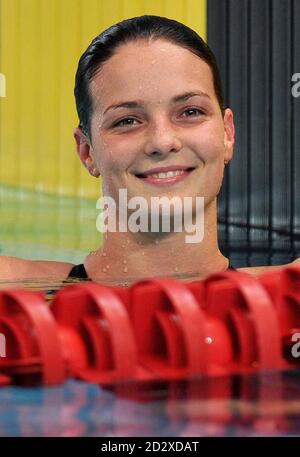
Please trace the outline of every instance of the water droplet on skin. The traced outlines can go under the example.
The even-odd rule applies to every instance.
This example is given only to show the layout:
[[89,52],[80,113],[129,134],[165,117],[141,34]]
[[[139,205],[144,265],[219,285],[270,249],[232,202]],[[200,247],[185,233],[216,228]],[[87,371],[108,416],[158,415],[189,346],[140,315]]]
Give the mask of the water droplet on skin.
[[126,260],[125,260],[123,260],[123,264],[125,264],[126,266],[127,262]]
[[104,252],[101,254],[105,257],[107,255],[106,252]]
[[107,266],[106,264],[106,269],[109,269],[110,267],[109,263]]
[[156,245],[159,244],[159,240],[157,239],[155,239],[155,243]]
[[124,267],[123,272],[126,273],[128,272],[128,268],[126,267]]
[[141,254],[144,255],[145,253],[143,250]]
[[178,267],[175,267],[175,271],[178,272]]
[[104,267],[102,270],[104,273],[107,272],[107,269]]

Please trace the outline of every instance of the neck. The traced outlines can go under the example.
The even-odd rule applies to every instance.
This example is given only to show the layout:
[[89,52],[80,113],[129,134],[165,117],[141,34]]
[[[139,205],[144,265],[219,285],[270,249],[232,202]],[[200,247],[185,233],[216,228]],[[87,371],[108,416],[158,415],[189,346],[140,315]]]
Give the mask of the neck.
[[226,270],[228,266],[228,259],[222,255],[219,249],[217,234],[216,199],[205,208],[204,221],[204,236],[201,242],[191,243],[186,242],[188,233],[184,232],[160,233],[150,234],[146,233],[116,232],[105,232],[102,246],[96,251],[90,254],[86,260],[85,265],[90,278],[95,280],[110,281],[119,280],[123,281],[156,276],[185,275],[201,279],[212,273]]

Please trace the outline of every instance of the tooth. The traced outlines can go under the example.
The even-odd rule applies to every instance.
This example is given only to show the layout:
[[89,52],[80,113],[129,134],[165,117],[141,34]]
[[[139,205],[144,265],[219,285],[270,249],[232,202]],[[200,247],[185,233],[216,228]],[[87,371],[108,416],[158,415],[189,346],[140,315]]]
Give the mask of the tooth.
[[174,177],[180,175],[184,173],[184,170],[177,170],[173,171],[165,172],[153,173],[151,176],[155,178],[161,178],[161,179],[169,177]]

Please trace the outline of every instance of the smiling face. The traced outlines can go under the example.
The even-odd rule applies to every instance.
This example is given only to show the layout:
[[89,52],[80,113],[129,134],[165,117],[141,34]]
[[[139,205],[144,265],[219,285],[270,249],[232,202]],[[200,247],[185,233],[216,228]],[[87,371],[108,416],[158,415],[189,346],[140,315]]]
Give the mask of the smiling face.
[[151,196],[205,197],[206,204],[218,194],[223,178],[224,160],[229,161],[232,156],[234,138],[233,113],[227,109],[223,118],[214,89],[212,73],[208,64],[188,50],[165,40],[148,40],[142,40],[128,43],[119,47],[114,55],[106,62],[92,80],[90,87],[93,103],[93,112],[91,120],[91,143],[88,143],[79,129],[75,134],[79,154],[81,159],[93,175],[101,174],[103,183],[103,194],[111,196],[118,201],[118,189],[127,189],[128,197],[141,196],[149,200]]

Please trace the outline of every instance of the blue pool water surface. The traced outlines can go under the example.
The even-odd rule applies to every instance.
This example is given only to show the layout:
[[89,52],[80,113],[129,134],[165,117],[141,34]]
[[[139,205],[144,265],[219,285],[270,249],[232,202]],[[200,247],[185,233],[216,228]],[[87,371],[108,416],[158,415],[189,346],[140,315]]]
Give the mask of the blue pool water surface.
[[290,436],[299,435],[300,425],[300,370],[294,370],[287,373],[271,373],[241,377],[233,376],[217,379],[200,379],[188,382],[162,383],[144,385],[124,384],[113,391],[104,389],[97,385],[68,380],[62,387],[36,388],[4,387],[0,389],[0,436],[97,436],[101,437],[128,436],[184,437],[189,436]]

